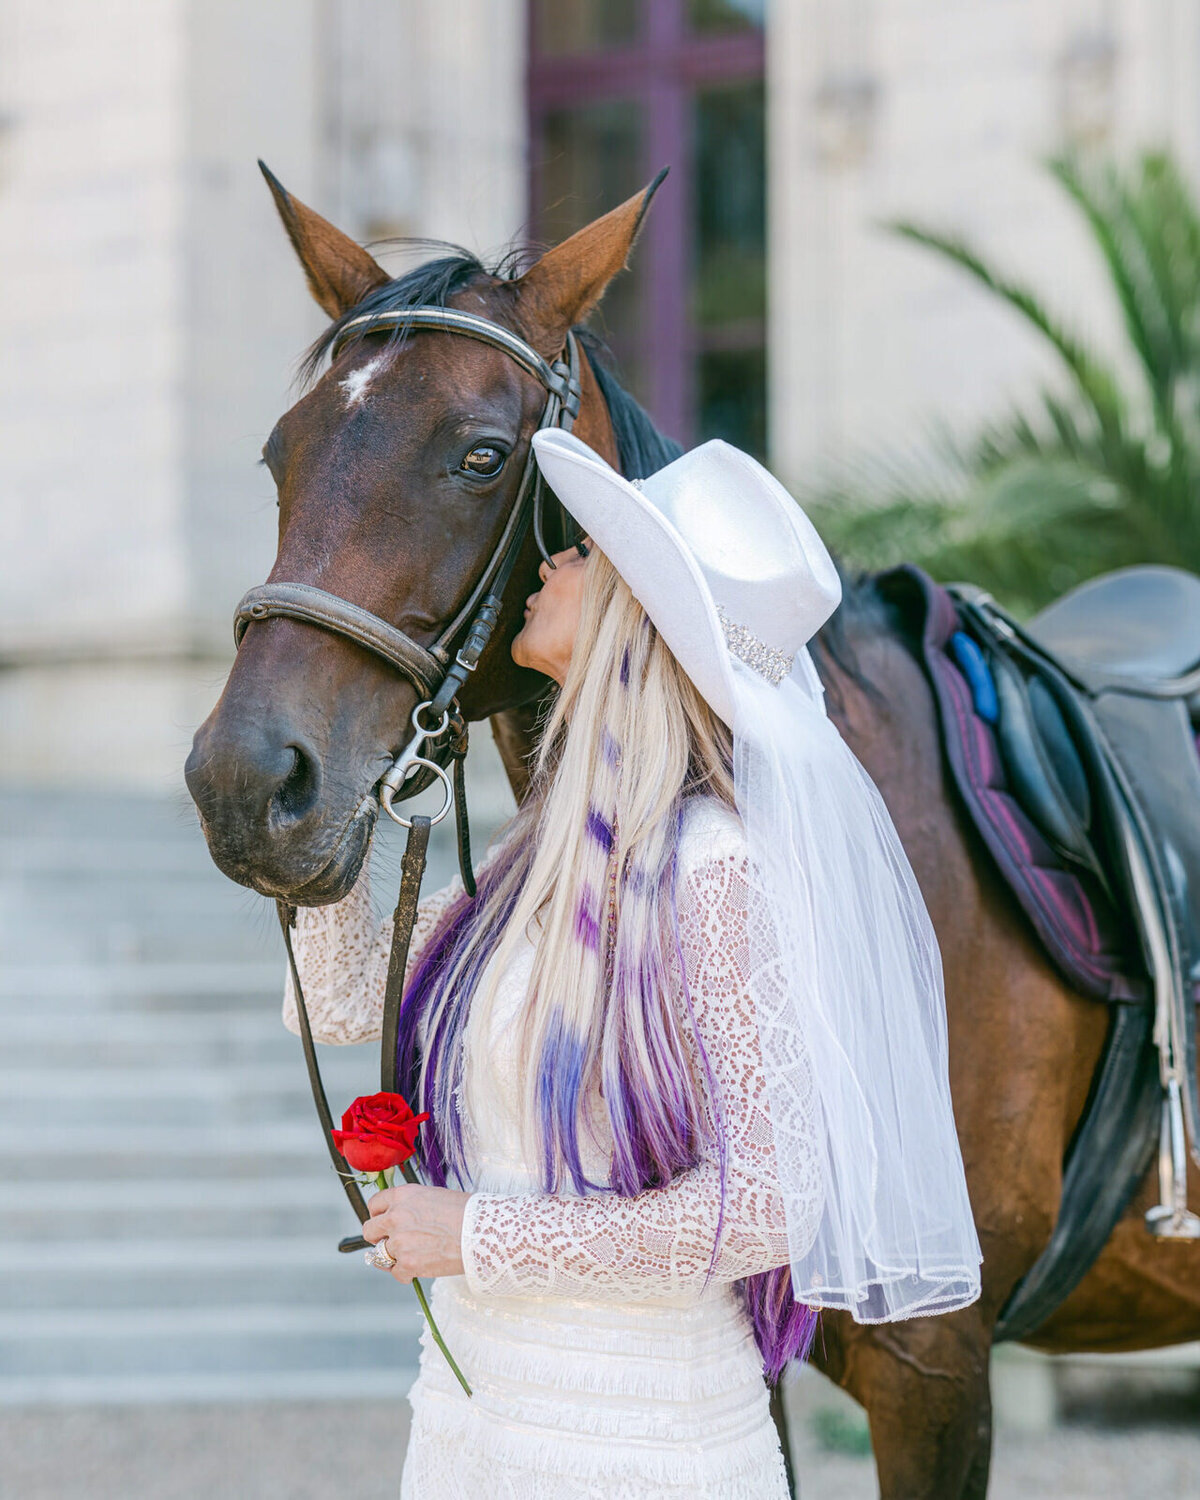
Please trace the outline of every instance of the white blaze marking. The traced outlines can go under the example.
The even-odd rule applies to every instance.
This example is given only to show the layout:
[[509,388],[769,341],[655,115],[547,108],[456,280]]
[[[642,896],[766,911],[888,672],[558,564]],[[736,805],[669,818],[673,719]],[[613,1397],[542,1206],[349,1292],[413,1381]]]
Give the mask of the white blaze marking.
[[375,376],[386,363],[386,355],[381,355],[354,370],[338,384],[345,393],[345,407],[350,410],[362,403]]

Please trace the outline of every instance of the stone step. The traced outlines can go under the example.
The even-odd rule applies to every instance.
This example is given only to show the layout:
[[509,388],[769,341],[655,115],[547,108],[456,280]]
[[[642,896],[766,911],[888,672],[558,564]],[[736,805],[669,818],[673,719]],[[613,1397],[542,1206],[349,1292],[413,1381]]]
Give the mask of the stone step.
[[268,1237],[324,1236],[330,1245],[345,1232],[350,1210],[331,1170],[315,1170],[307,1175],[265,1179],[165,1180],[149,1183],[131,1179],[115,1182],[89,1180],[34,1189],[26,1182],[0,1183],[0,1216],[6,1244],[55,1241],[63,1237],[65,1212],[77,1226],[69,1238],[86,1240],[90,1255],[97,1242],[159,1238],[166,1228],[173,1237],[233,1239],[247,1233]]
[[8,787],[0,792],[0,831],[6,844],[23,839],[70,842],[79,839],[119,843],[156,842],[175,839],[203,842],[196,810],[182,788],[177,798],[163,798],[121,794],[108,790],[101,796],[56,789],[52,796],[22,788]]
[[361,1372],[414,1366],[422,1318],[414,1296],[397,1297],[394,1308],[261,1305],[157,1308],[7,1310],[0,1313],[0,1377],[38,1378],[257,1374],[268,1380],[279,1373],[299,1370]]
[[49,895],[32,909],[24,904],[6,903],[0,891],[0,907],[6,911],[0,922],[0,948],[9,963],[25,965],[44,961],[51,952],[57,964],[100,965],[123,962],[145,963],[221,961],[251,963],[268,961],[284,954],[277,927],[258,921],[242,923],[219,911],[203,911],[156,914],[140,902],[117,903],[111,913],[75,913],[69,904]]
[[78,963],[6,963],[0,971],[0,1014],[7,1007],[53,1004],[65,1009],[105,1005],[120,1009],[132,1008],[205,1010],[234,999],[259,1002],[282,996],[285,959],[255,962],[233,961]]
[[[123,1124],[145,1137],[161,1125],[198,1128],[223,1122],[252,1129],[262,1122],[304,1119],[312,1107],[308,1078],[298,1056],[296,1062],[208,1069],[168,1067],[153,1069],[105,1068],[71,1071],[0,1068],[0,1129],[21,1124],[32,1117],[51,1120],[60,1128]],[[322,1061],[327,1096],[336,1117],[358,1096],[378,1088],[377,1064],[364,1066],[358,1058]]]
[[231,886],[214,888],[212,877],[184,880],[178,877],[152,874],[135,884],[127,880],[86,877],[76,881],[56,877],[34,882],[0,881],[0,929],[9,940],[19,940],[24,924],[58,928],[63,937],[102,937],[111,924],[132,925],[150,932],[186,936],[189,922],[215,929],[223,923],[225,941],[237,941],[250,934],[262,942],[278,942],[276,908],[258,896]]
[[242,1371],[196,1371],[144,1374],[112,1374],[0,1375],[0,1407],[129,1405],[235,1403],[270,1401],[342,1401],[367,1389],[372,1400],[399,1400],[407,1395],[417,1374],[415,1353],[411,1364],[399,1363],[371,1369],[361,1362],[348,1366],[316,1369],[300,1368]]
[[65,931],[56,923],[39,927],[32,923],[22,924],[19,940],[0,928],[0,950],[7,963],[26,965],[53,951],[58,963],[93,967],[125,962],[142,964],[183,963],[204,963],[217,959],[227,963],[253,964],[284,960],[277,934],[265,945],[253,934],[231,936],[225,923],[216,920],[212,924],[195,923],[177,933],[148,931],[131,923],[93,929],[86,933]]
[[215,872],[198,826],[138,839],[84,835],[19,835],[0,838],[0,878],[26,879],[49,877],[74,882],[93,878],[99,885],[118,877],[140,878],[149,874],[201,880],[212,886]]
[[255,1225],[252,1232],[236,1238],[164,1238],[161,1233],[138,1240],[88,1241],[85,1257],[72,1241],[0,1244],[0,1308],[25,1311],[46,1310],[229,1306],[280,1304],[290,1306],[372,1306],[389,1313],[397,1301],[397,1284],[364,1265],[360,1252],[338,1253],[337,1241],[356,1232],[353,1216],[344,1202],[332,1231],[316,1236],[287,1235],[264,1238]]
[[314,1112],[313,1117],[260,1123],[251,1131],[221,1121],[203,1126],[158,1126],[149,1139],[126,1126],[92,1125],[82,1130],[55,1125],[23,1123],[0,1132],[0,1181],[72,1182],[93,1179],[118,1180],[131,1177],[146,1181],[226,1176],[258,1179],[299,1174],[315,1165],[329,1162]]
[[[174,1012],[149,1014],[139,1011],[114,1012],[86,1009],[70,1013],[42,1008],[5,1015],[3,1026],[3,1061],[11,1068],[95,1069],[112,1067],[153,1068],[177,1064],[181,1058],[200,1068],[284,1062],[303,1067],[298,1041],[282,1027],[278,1007],[257,1006],[251,1010],[213,1010],[201,1015]],[[374,1046],[363,1050],[375,1057]]]
[[[226,879],[202,858],[191,859],[186,869],[178,860],[147,862],[140,853],[131,854],[127,863],[79,867],[74,860],[60,869],[53,864],[28,862],[20,855],[20,868],[12,858],[11,849],[0,842],[0,888],[7,902],[35,905],[49,893],[60,903],[69,903],[83,917],[106,917],[128,897],[145,904],[148,913],[171,916],[193,903],[204,912],[223,912],[239,921],[253,921],[261,915],[275,921],[274,903],[249,889]],[[126,909],[121,915],[138,916],[137,909]]]
[[[272,904],[226,880],[212,864],[186,798],[169,805],[138,798],[36,797],[0,793],[0,1283],[0,1403],[344,1398],[367,1388],[375,1398],[402,1396],[414,1376],[421,1317],[412,1292],[335,1247],[358,1227],[327,1158],[309,1096],[300,1043],[280,1025],[284,959]],[[378,1044],[321,1050],[335,1110],[378,1084]],[[377,838],[376,891],[382,908],[398,886],[401,835],[387,826]],[[452,830],[438,829],[425,888],[433,891],[454,872]]]

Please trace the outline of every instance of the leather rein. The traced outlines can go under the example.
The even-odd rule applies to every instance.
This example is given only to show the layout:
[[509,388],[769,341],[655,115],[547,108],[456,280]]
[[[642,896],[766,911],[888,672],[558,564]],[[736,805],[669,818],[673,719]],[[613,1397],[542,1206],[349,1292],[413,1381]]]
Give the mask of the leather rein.
[[[463,605],[430,645],[423,645],[381,617],[313,585],[290,582],[267,583],[249,590],[238,605],[234,621],[235,644],[240,645],[250,625],[275,617],[292,618],[342,636],[384,660],[411,683],[420,699],[411,717],[412,734],[376,787],[381,809],[408,830],[384,996],[380,1069],[381,1091],[396,1092],[398,1020],[404,980],[431,828],[455,808],[460,869],[468,895],[475,894],[463,773],[468,733],[456,696],[481,657],[499,620],[503,598],[531,527],[541,556],[550,560],[544,533],[545,486],[530,444],[513,506],[494,549]],[[564,354],[551,364],[517,334],[489,320],[454,309],[425,306],[352,318],[342,328],[330,354],[334,360],[350,339],[374,332],[431,329],[472,338],[506,353],[548,392],[537,428],[571,429],[579,410],[581,353],[576,335],[568,332]],[[333,1140],[333,1119],[322,1079],[291,937],[297,908],[277,900],[311,1090],[331,1161],[360,1224],[371,1215],[356,1178]],[[392,805],[428,785],[433,777],[442,781],[443,805],[435,815],[402,816]],[[366,1240],[354,1235],[338,1243],[342,1252],[368,1248]],[[418,1180],[407,1162],[401,1170],[408,1181]],[[453,761],[453,785],[441,761]]]

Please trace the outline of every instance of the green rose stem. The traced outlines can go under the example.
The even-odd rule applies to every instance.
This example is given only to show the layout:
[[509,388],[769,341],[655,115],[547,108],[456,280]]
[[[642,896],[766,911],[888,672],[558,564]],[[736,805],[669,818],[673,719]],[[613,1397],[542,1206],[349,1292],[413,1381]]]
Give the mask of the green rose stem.
[[[434,1318],[420,1280],[414,1276],[411,1283],[433,1338],[467,1397],[472,1398],[472,1390],[446,1345]],[[406,1182],[419,1186],[420,1179],[407,1161],[401,1164],[400,1169]],[[389,1170],[376,1174],[376,1184],[382,1190],[392,1186]]]

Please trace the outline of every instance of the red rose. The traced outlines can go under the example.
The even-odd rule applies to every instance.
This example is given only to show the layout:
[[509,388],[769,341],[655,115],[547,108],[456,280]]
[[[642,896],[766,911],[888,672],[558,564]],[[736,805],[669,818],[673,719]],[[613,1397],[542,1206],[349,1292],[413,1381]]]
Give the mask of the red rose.
[[335,1143],[351,1167],[360,1172],[375,1174],[403,1163],[414,1153],[418,1127],[430,1117],[426,1112],[415,1116],[405,1099],[399,1094],[382,1092],[356,1099],[343,1116],[341,1129],[332,1132]]

